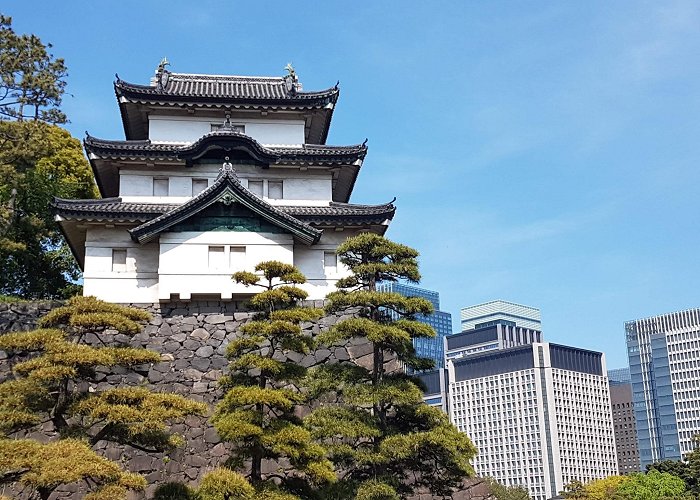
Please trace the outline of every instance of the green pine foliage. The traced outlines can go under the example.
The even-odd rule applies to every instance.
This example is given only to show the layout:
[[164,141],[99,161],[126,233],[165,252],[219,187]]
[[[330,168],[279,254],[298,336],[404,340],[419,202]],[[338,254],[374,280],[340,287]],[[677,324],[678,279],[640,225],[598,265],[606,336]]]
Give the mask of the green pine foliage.
[[[213,422],[222,440],[234,443],[233,452],[226,465],[231,469],[246,470],[245,475],[258,498],[291,499],[290,490],[305,490],[316,484],[333,481],[335,477],[331,463],[326,459],[324,449],[313,441],[311,434],[302,424],[296,412],[307,399],[298,386],[307,370],[287,357],[291,353],[307,354],[313,346],[313,339],[303,333],[300,323],[321,318],[323,311],[297,305],[308,295],[295,285],[305,283],[305,277],[293,266],[275,261],[266,261],[255,266],[256,273],[240,272],[233,275],[234,281],[261,290],[250,301],[252,308],[257,312],[253,320],[240,329],[239,336],[228,344],[227,355],[230,359],[229,374],[220,381],[226,392],[222,400],[216,407]],[[263,460],[287,459],[292,469],[282,474],[263,474]],[[211,478],[212,485],[229,481],[241,482],[230,471],[222,470]],[[225,498],[212,493],[207,498]],[[273,479],[280,483],[280,489],[276,488]],[[214,488],[203,483],[201,488]]]
[[0,15],[0,270],[0,294],[28,299],[47,298],[66,298],[78,292],[81,287],[75,283],[81,274],[54,220],[50,204],[54,196],[69,198],[95,198],[97,193],[91,169],[83,153],[80,141],[56,125],[67,121],[60,107],[66,84],[67,71],[63,60],[52,56],[50,46],[34,35],[15,33],[11,18]]
[[[182,438],[168,432],[169,424],[192,414],[205,414],[207,406],[173,394],[154,393],[145,388],[127,386],[96,392],[96,368],[125,367],[160,362],[160,354],[145,349],[114,345],[106,331],[128,334],[137,334],[149,314],[141,310],[103,302],[91,297],[73,297],[65,306],[55,309],[40,320],[40,329],[27,332],[13,332],[0,335],[0,349],[15,355],[18,361],[12,366],[14,377],[0,384],[0,431],[5,437],[0,440],[0,484],[18,482],[33,487],[42,498],[47,498],[58,485],[85,480],[95,490],[86,498],[106,500],[125,498],[127,489],[142,489],[146,484],[144,478],[123,472],[120,466],[96,454],[91,447],[104,440],[127,445],[148,452],[162,452],[181,444]],[[51,421],[58,434],[58,440],[43,444],[30,440],[13,439],[13,435],[19,431],[37,431],[36,425]],[[88,334],[100,340],[101,346],[87,345],[85,341]]]
[[[435,336],[433,329],[415,320],[415,314],[431,314],[431,302],[421,298],[408,298],[399,294],[377,291],[377,283],[404,279],[415,283],[420,279],[415,250],[370,233],[351,238],[337,248],[340,260],[353,274],[339,281],[339,291],[328,294],[327,312],[346,312],[354,315],[319,335],[318,342],[331,345],[359,338],[371,344],[371,363],[362,366],[349,362],[320,366],[310,375],[308,386],[311,394],[322,402],[304,421],[314,437],[326,446],[339,476],[339,481],[333,488],[335,498],[390,499],[403,497],[418,488],[426,487],[435,494],[447,494],[473,472],[469,461],[477,452],[468,437],[457,430],[444,413],[423,403],[421,389],[415,379],[398,370],[388,370],[389,363],[393,360],[416,370],[431,368],[432,362],[417,356],[413,347],[413,338]],[[390,311],[401,319],[393,320]]]

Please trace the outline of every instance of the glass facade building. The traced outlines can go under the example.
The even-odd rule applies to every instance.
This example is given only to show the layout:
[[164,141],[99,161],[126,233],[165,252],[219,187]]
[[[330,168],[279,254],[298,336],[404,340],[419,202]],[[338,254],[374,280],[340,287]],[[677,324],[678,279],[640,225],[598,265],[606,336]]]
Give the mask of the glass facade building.
[[432,338],[422,338],[414,339],[414,346],[419,356],[429,358],[434,360],[436,368],[444,368],[444,337],[452,333],[452,317],[450,313],[439,310],[440,306],[439,293],[437,292],[405,284],[392,282],[387,282],[378,284],[378,290],[382,291],[393,292],[409,297],[420,297],[429,300],[435,309],[432,315],[417,315],[416,319],[431,326],[436,331],[436,336]]
[[682,311],[631,321],[625,323],[626,339],[632,387],[632,397],[637,428],[639,454],[642,469],[648,464],[661,460],[680,460],[694,448],[693,436],[700,433],[700,308]]

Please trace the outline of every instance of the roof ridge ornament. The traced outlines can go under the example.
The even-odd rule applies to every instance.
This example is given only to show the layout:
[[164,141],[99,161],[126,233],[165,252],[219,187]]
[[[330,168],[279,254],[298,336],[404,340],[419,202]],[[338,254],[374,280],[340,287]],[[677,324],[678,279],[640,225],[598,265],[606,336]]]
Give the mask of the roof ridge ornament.
[[170,64],[166,57],[163,57],[156,70],[154,82],[156,86],[159,90],[163,90],[166,87],[169,80],[170,72],[165,68],[170,65]]
[[226,156],[224,160],[225,160],[220,169],[218,178],[219,177],[221,177],[227,174],[230,174],[235,176],[236,172],[234,167],[230,160],[229,156]]
[[283,77],[285,85],[287,92],[293,95],[302,89],[302,86],[299,82],[298,76],[291,62],[288,62],[284,69],[289,73]]

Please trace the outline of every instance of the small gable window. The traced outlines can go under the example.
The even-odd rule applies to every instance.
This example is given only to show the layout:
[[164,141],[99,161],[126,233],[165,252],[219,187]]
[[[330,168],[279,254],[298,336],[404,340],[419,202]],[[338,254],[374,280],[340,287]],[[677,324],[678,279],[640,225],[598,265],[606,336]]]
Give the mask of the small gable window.
[[249,191],[261,198],[263,197],[263,181],[259,180],[249,180],[248,183],[248,187]]
[[169,196],[169,178],[153,178],[153,196]]
[[268,198],[273,199],[283,199],[283,181],[268,181]]
[[126,272],[126,267],[127,249],[112,249],[112,272]]
[[231,246],[230,250],[229,261],[231,270],[241,270],[245,269],[246,263],[246,246]]
[[225,246],[208,246],[208,266],[210,270],[227,270],[225,251]]
[[337,258],[337,254],[334,252],[324,252],[324,266],[326,275],[335,274],[337,271],[338,263]]
[[197,195],[203,191],[208,187],[208,180],[206,179],[192,179],[192,196],[196,196]]

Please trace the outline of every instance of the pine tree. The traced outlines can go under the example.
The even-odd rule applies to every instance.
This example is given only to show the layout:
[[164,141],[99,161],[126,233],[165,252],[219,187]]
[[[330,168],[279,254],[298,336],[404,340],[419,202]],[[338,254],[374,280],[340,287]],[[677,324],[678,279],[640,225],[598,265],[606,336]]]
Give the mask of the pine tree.
[[[332,465],[325,457],[323,448],[314,443],[308,430],[303,427],[296,411],[307,398],[296,386],[305,375],[306,369],[288,358],[289,353],[307,354],[313,345],[313,339],[303,333],[299,324],[320,318],[322,310],[298,306],[308,295],[295,285],[305,283],[305,277],[293,266],[275,261],[265,261],[254,267],[258,273],[238,272],[233,275],[234,281],[249,287],[255,286],[261,289],[250,301],[251,308],[257,311],[252,321],[241,327],[237,337],[228,344],[227,355],[231,361],[229,366],[230,374],[220,382],[226,391],[222,401],[217,405],[213,422],[222,440],[234,443],[234,451],[227,464],[230,469],[245,469],[247,477],[256,490],[256,498],[295,498],[274,488],[273,479],[282,485],[282,490],[304,492],[311,484],[335,480]],[[282,474],[263,472],[263,460],[289,460],[292,469]]]
[[[468,437],[457,430],[441,410],[424,405],[418,381],[399,370],[389,370],[392,360],[415,370],[430,368],[433,362],[417,356],[413,347],[413,338],[435,336],[432,327],[414,320],[414,314],[431,314],[433,305],[425,299],[377,291],[377,283],[402,279],[419,282],[417,251],[368,232],[349,239],[336,249],[340,260],[353,274],[338,281],[339,290],[328,295],[327,311],[352,313],[355,317],[341,321],[317,338],[322,344],[344,343],[351,339],[360,339],[371,344],[373,361],[368,367],[346,362],[316,368],[309,385],[315,396],[327,398],[328,403],[317,408],[305,419],[315,438],[326,444],[341,480],[325,496],[341,498],[354,494],[356,499],[394,499],[426,486],[434,494],[446,494],[473,472],[469,461],[477,452]],[[401,318],[393,321],[390,312]]]
[[[204,414],[207,406],[173,394],[155,393],[143,387],[122,387],[96,392],[96,368],[132,367],[139,364],[160,362],[160,354],[142,349],[110,344],[106,330],[114,330],[120,334],[133,335],[140,331],[142,322],[151,316],[144,311],[103,302],[91,297],[74,297],[65,306],[54,309],[40,320],[40,329],[28,332],[13,332],[0,335],[0,349],[14,354],[19,361],[13,365],[14,377],[0,384],[0,432],[7,437],[0,438],[0,484],[18,481],[35,489],[41,498],[47,498],[59,485],[85,480],[91,488],[98,487],[95,498],[125,498],[127,488],[142,489],[146,485],[143,477],[122,471],[118,465],[96,454],[91,447],[101,441],[110,441],[148,452],[164,451],[180,444],[183,439],[168,432],[168,422],[182,419],[189,414]],[[15,439],[11,436],[20,431],[37,431],[37,425],[52,423],[58,439],[44,444],[28,439]],[[102,342],[100,346],[87,345],[87,336]]]

